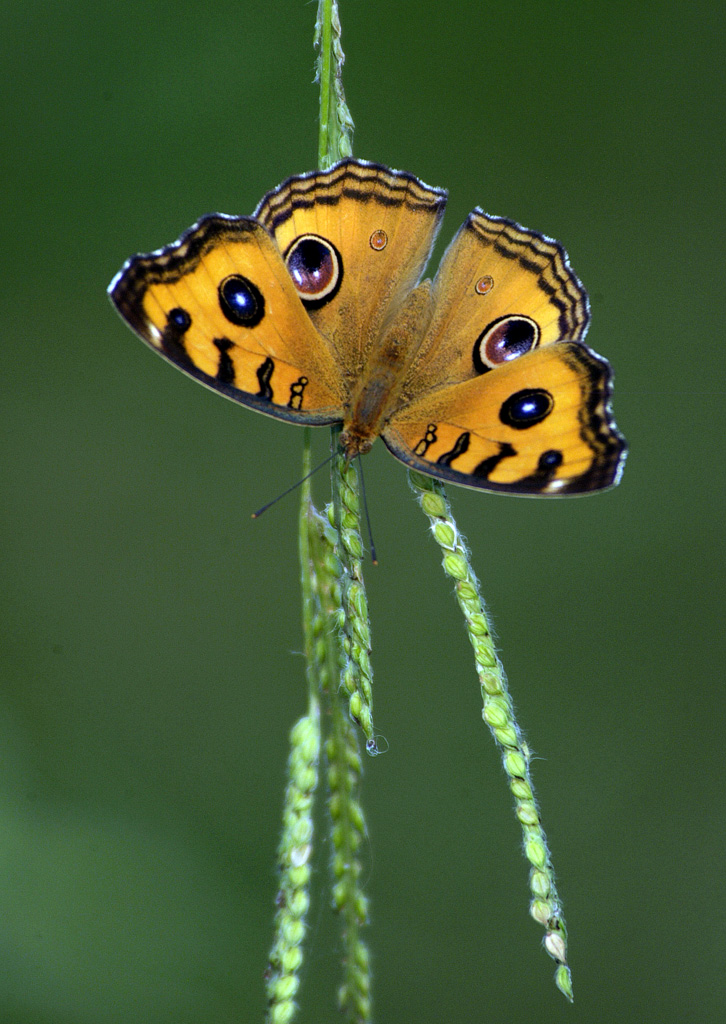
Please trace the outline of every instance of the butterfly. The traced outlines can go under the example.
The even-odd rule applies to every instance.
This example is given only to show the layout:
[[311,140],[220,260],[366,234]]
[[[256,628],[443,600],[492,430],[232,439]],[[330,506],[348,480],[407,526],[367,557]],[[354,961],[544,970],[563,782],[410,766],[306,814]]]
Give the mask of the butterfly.
[[187,374],[229,398],[274,417],[309,426],[342,423],[339,442],[348,459],[367,452],[379,434],[393,455],[414,470],[465,486],[513,494],[554,495],[587,493],[616,484],[627,449],[610,413],[611,375],[609,364],[583,343],[589,321],[589,300],[562,247],[551,238],[475,208],[447,248],[434,280],[421,279],[442,219],[447,193],[405,172],[350,157],[327,170],[292,176],[264,197],[251,218],[209,213],[167,247],[131,257],[109,285],[110,299],[141,339]]

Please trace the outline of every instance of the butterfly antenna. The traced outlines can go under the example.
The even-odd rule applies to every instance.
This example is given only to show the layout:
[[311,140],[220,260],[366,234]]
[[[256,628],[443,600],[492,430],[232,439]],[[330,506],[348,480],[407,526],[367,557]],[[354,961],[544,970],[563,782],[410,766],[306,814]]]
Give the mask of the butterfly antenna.
[[359,454],[357,458],[358,473],[361,485],[361,493],[369,540],[371,561],[373,565],[377,565],[378,563],[372,532],[371,522],[368,510],[363,470],[363,465]]
[[260,517],[265,511],[299,487],[306,481],[331,461],[335,453],[327,457],[318,465],[290,487],[259,509],[251,514],[251,518],[255,519]]

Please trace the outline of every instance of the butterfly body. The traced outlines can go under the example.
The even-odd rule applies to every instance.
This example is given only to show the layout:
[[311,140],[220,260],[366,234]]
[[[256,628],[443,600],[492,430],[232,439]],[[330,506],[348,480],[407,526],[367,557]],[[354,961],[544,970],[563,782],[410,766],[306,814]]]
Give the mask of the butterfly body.
[[350,458],[368,451],[378,435],[401,461],[423,472],[472,487],[518,494],[586,493],[617,483],[626,449],[609,411],[611,373],[608,364],[582,343],[590,319],[587,297],[558,242],[475,209],[452,241],[433,280],[420,280],[443,215],[446,194],[409,174],[351,158],[326,171],[292,177],[264,197],[253,217],[206,216],[166,249],[130,258],[108,288],[118,311],[146,342],[184,371],[227,397],[279,418],[314,425],[341,422],[340,444]]
[[388,421],[395,411],[410,400],[410,395],[404,391],[406,373],[412,362],[431,316],[430,281],[424,281],[410,293],[397,315],[371,350],[365,369],[359,376],[346,407],[340,442],[347,454],[353,457],[368,451],[376,437],[382,433]]

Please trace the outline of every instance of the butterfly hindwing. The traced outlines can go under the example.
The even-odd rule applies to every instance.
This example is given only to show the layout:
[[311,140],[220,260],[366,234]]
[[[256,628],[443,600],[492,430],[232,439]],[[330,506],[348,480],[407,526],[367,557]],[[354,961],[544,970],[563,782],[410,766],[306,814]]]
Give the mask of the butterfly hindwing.
[[537,349],[471,380],[438,388],[397,410],[382,435],[391,452],[413,469],[466,486],[516,494],[547,495],[586,493],[617,483],[625,446],[611,419],[609,407],[611,373],[608,364],[582,344],[566,342]]
[[[367,355],[419,279],[428,259],[445,208],[446,191],[428,186],[412,175],[360,160],[346,159],[329,170],[291,177],[263,198],[254,215],[273,235],[293,276],[301,287],[300,294],[314,324],[330,341],[348,378],[356,378],[364,371]],[[334,268],[329,276],[325,268]]]
[[119,312],[145,341],[188,374],[233,399],[280,418],[311,424],[332,422],[342,418],[345,392],[341,374],[328,343],[315,329],[296,292],[284,262],[270,234],[253,219],[212,214],[201,219],[176,242],[157,252],[132,257],[113,281],[108,291]]

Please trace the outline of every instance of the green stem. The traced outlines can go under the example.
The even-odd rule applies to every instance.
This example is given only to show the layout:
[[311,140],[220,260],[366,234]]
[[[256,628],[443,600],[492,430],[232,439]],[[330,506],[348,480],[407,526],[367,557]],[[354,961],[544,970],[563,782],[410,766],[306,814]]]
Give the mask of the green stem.
[[567,961],[567,935],[555,883],[554,872],[531,781],[529,768],[530,752],[516,719],[503,668],[496,654],[486,611],[466,545],[456,525],[443,487],[437,480],[409,471],[409,480],[430,523],[432,534],[442,550],[444,571],[454,582],[458,602],[464,616],[469,637],[473,648],[483,703],[482,715],[502,753],[502,760],[516,804],[516,813],[522,827],[524,852],[531,865],[529,882],[532,895],[529,912],[545,929],[545,949],[556,962],[555,983],[571,1002],[573,997],[571,976]]
[[[303,600],[302,615],[308,689],[308,712],[294,725],[290,735],[291,748],[288,763],[288,778],[283,807],[283,826],[278,852],[280,877],[274,935],[267,974],[268,1024],[290,1024],[296,1013],[295,996],[300,985],[306,917],[310,902],[310,864],[313,836],[313,801],[318,782],[321,738],[319,693],[321,686],[319,660],[316,656],[315,638],[321,631],[320,623],[321,611],[316,596],[316,581],[310,541],[311,518],[310,479],[304,481],[299,521],[299,549]],[[303,474],[308,474],[310,466],[310,431],[306,428],[304,441]]]
[[341,30],[337,0],[319,0],[314,39],[314,45],[320,50],[316,65],[316,78],[320,83],[318,162],[319,168],[325,170],[341,159],[352,154],[352,133],[354,125],[346,103],[342,85],[342,70],[344,59],[341,43]]
[[[340,701],[342,689],[349,694],[348,712],[363,729],[369,752],[376,752],[371,711],[370,633],[361,567],[360,506],[357,474],[337,448],[340,425],[331,431],[331,442],[335,451],[331,472],[333,503],[327,529],[322,524],[316,537],[314,557],[323,616],[331,628],[326,645],[326,663],[320,674],[329,713],[329,734],[324,746],[328,760],[329,808],[332,825],[333,859],[333,903],[343,921],[344,975],[338,994],[339,1005],[349,1024],[369,1024],[371,1017],[371,979],[368,949],[359,936],[368,919],[368,905],[359,883],[361,868],[358,851],[365,838],[365,823],[359,797],[361,768],[357,737]],[[320,83],[320,109],[318,167],[325,169],[352,153],[353,123],[345,101],[342,83],[343,52],[340,41],[341,30],[336,0],[319,0],[314,43],[319,50],[316,73]]]
[[[372,671],[370,659],[370,628],[365,588],[362,569],[363,543],[361,533],[361,505],[357,470],[340,451],[331,465],[334,523],[338,536],[337,552],[341,565],[340,585],[342,600],[341,631],[345,663],[343,669],[342,684],[349,697],[349,711],[352,718],[361,728],[366,739],[366,750],[373,755],[378,753],[372,714]],[[339,427],[333,429],[334,444],[338,444]]]
[[337,149],[331,128],[331,108],[333,107],[332,78],[331,70],[333,58],[332,49],[332,1],[320,0],[316,28],[316,44],[320,47],[319,66],[320,96],[319,123],[318,166],[322,169],[327,169],[338,157],[332,155]]
[[310,709],[317,705],[319,700],[320,680],[315,669],[314,646],[314,600],[313,596],[315,568],[312,559],[310,536],[310,520],[312,508],[310,466],[311,468],[311,429],[305,426],[303,434],[303,446],[301,500],[298,521],[298,536],[301,579],[303,636]]
[[[352,717],[362,728],[369,753],[377,754],[372,715],[372,677],[370,661],[370,630],[361,564],[363,549],[360,525],[360,500],[358,474],[338,450],[339,427],[334,427],[331,433],[332,446],[338,453],[332,462],[331,475],[335,527],[339,537],[338,552],[342,567],[341,588],[343,603],[341,622],[343,646],[346,656],[342,682],[349,696],[349,710]],[[340,41],[341,32],[337,0],[319,0],[314,42],[319,50],[317,64],[320,92],[319,166],[325,170],[342,157],[351,154],[353,123],[345,101],[342,84],[343,53]]]
[[320,604],[328,629],[325,647],[325,660],[320,673],[326,705],[328,734],[325,744],[333,852],[333,905],[342,918],[344,978],[338,994],[339,1005],[349,1024],[368,1024],[371,1020],[371,981],[368,949],[361,939],[361,930],[368,920],[368,902],[360,887],[361,864],[359,852],[367,834],[360,799],[361,764],[357,738],[338,695],[342,652],[336,639],[335,624],[340,617],[341,605],[340,579],[341,569],[336,552],[338,547],[336,533],[328,520],[316,516],[317,530],[314,541]]

